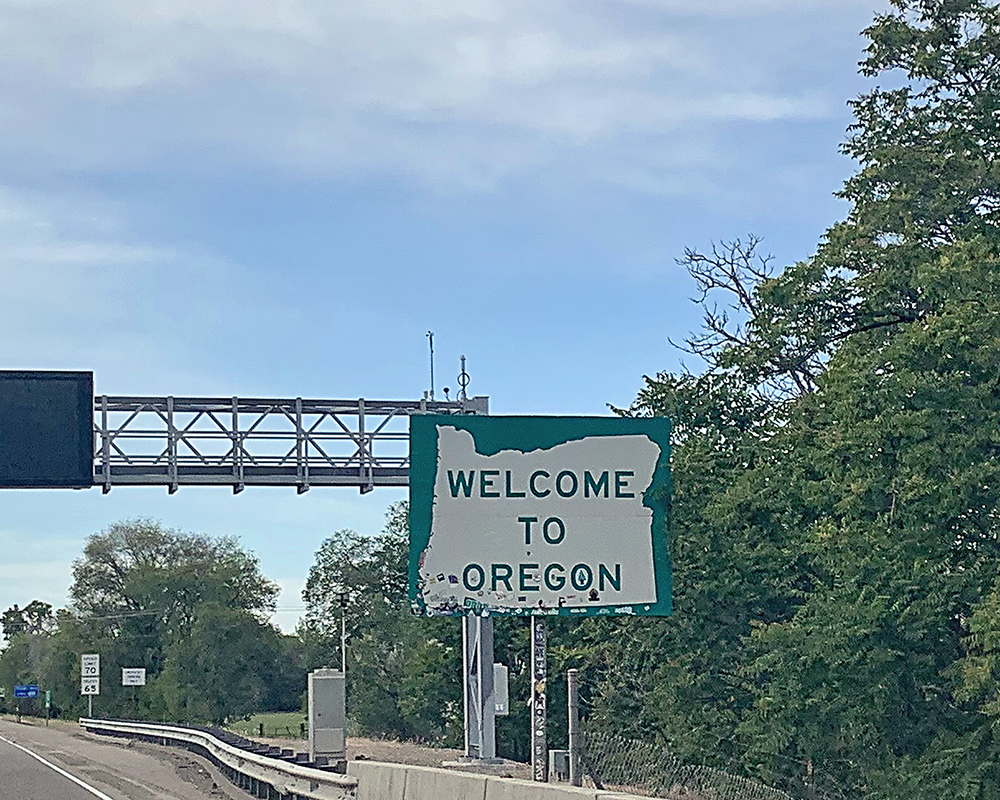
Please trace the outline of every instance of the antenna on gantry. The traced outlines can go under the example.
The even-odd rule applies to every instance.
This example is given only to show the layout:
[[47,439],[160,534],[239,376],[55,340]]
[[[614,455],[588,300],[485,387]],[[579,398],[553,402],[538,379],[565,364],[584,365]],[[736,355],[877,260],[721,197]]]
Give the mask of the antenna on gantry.
[[458,395],[458,400],[461,402],[465,402],[467,398],[466,388],[470,380],[470,378],[466,370],[466,355],[460,356],[461,372],[457,379],[460,386],[460,389]]
[[429,341],[430,359],[430,386],[429,399],[434,401],[435,397],[434,372],[434,335],[433,331],[428,331],[427,336]]

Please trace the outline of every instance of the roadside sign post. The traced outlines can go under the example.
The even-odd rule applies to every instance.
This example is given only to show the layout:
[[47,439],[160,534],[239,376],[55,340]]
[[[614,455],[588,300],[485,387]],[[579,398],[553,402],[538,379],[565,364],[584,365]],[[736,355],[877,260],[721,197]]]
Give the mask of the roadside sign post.
[[543,782],[548,781],[547,711],[547,620],[540,616],[532,616],[531,621],[531,659],[530,663],[531,673],[530,730],[532,777],[534,781]]
[[51,701],[52,695],[51,690],[45,690],[46,726],[48,727],[50,716],[51,705]]
[[21,724],[21,718],[22,714],[21,703],[21,699],[33,699],[39,697],[39,687],[35,684],[28,684],[26,685],[15,685],[14,690],[14,696],[17,701],[17,722]]
[[579,722],[579,670],[574,668],[567,671],[568,724],[569,776],[571,785],[576,786],[582,785],[582,777],[580,773],[580,758],[581,746]]
[[133,704],[133,718],[138,720],[138,704],[137,691],[136,687],[146,685],[146,668],[122,668],[122,687],[127,686],[131,687],[131,693]]
[[93,696],[100,696],[100,654],[82,654],[81,659],[81,694],[88,697],[88,717],[93,717]]

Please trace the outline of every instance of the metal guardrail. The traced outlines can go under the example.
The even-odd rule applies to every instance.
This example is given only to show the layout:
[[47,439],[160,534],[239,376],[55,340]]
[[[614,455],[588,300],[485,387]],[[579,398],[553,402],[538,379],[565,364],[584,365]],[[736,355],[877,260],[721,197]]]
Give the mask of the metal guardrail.
[[358,779],[333,771],[333,767],[320,762],[309,762],[303,754],[295,755],[292,751],[263,745],[226,732],[184,726],[83,718],[79,724],[91,733],[134,738],[164,745],[176,745],[195,751],[206,757],[222,770],[231,781],[254,796],[271,800],[356,800]]

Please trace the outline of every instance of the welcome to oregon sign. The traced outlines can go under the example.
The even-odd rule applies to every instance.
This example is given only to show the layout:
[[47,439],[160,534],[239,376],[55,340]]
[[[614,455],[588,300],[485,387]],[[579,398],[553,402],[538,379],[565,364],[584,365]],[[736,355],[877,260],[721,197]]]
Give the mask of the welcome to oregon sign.
[[668,615],[671,611],[671,571],[668,547],[669,459],[669,422],[666,418],[509,417],[414,415],[410,420],[410,517],[409,588],[412,611],[429,615],[455,615],[486,611],[492,614],[625,615]]

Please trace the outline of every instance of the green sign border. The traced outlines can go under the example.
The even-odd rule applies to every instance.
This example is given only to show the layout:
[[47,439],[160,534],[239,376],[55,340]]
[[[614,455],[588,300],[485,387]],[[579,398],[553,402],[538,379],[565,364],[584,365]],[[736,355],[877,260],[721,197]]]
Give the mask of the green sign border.
[[600,605],[551,609],[520,608],[512,609],[476,604],[445,616],[459,616],[470,613],[486,613],[499,616],[669,616],[672,611],[672,571],[670,555],[669,517],[671,490],[669,461],[670,453],[670,420],[664,417],[632,418],[600,417],[488,416],[457,415],[415,415],[410,417],[409,520],[409,597],[413,614],[427,614],[421,590],[419,570],[420,557],[430,541],[438,457],[438,427],[444,425],[468,431],[474,436],[478,454],[489,456],[507,449],[529,450],[545,449],[583,438],[601,436],[645,435],[661,447],[649,490],[644,494],[643,505],[653,510],[651,530],[656,601],[650,604]]

